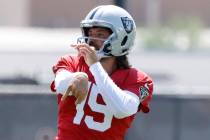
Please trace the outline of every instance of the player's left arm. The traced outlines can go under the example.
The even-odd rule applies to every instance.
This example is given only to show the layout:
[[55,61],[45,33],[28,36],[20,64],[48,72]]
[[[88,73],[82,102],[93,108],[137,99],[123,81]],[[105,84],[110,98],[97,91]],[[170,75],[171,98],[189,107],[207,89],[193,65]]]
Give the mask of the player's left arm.
[[140,103],[139,96],[131,91],[125,90],[120,89],[112,80],[108,75],[100,63],[97,59],[97,56],[95,51],[92,47],[87,44],[80,44],[74,47],[80,51],[80,52],[83,57],[84,57],[86,62],[89,66],[91,68],[89,68],[95,79],[96,84],[99,89],[99,90],[109,109],[114,115],[117,118],[122,118],[130,116],[134,114],[138,111]]
[[90,70],[91,72],[94,76],[96,83],[97,87],[99,88],[100,92],[106,103],[106,104],[108,107],[112,112],[116,118],[122,118],[130,116],[134,114],[138,111],[138,107],[140,103],[139,97],[134,93],[130,91],[126,90],[123,90],[118,87],[108,75],[105,71],[102,66],[99,62],[96,63],[90,66]]

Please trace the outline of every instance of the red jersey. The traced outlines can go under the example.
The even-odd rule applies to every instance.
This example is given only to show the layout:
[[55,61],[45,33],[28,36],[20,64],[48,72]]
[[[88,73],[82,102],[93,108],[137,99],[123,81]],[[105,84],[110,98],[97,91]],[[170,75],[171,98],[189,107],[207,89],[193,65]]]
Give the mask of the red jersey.
[[[106,104],[103,99],[101,95],[98,91],[97,86],[95,83],[93,75],[90,73],[89,68],[82,57],[64,56],[59,60],[57,64],[53,66],[53,71],[55,74],[59,71],[64,69],[73,72],[84,72],[88,75],[89,79],[89,89],[88,94],[84,102],[76,106],[74,105],[76,98],[73,96],[69,96],[63,101],[61,101],[62,94],[58,94],[57,98],[58,100],[58,131],[56,139],[59,140],[123,140],[125,134],[127,130],[130,126],[135,116],[135,114],[131,116],[120,119],[115,118],[113,114],[108,110]],[[141,97],[142,92],[141,88],[146,86],[146,89],[148,89],[149,96],[148,96],[140,103],[139,110],[145,113],[149,112],[148,104],[152,97],[153,85],[151,78],[144,73],[133,68],[123,69],[117,70],[110,76],[114,83],[123,90],[127,90],[132,92]],[[51,85],[52,90],[57,91],[54,87],[54,81]]]

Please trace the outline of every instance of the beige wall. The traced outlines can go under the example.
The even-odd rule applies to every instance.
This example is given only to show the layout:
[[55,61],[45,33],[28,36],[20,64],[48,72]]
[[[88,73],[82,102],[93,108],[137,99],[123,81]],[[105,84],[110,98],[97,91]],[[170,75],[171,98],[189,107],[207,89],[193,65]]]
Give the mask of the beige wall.
[[30,0],[0,0],[0,25],[13,26],[28,26],[30,21],[29,20],[29,4]]
[[[204,22],[205,25],[210,26],[210,0],[132,0],[127,3],[128,10],[134,15],[134,17],[139,25],[145,25],[150,23],[147,23],[151,21],[155,22],[159,22],[159,24],[165,24],[172,19],[175,18],[179,17],[185,19],[189,17],[193,17],[197,19],[199,19]],[[154,7],[153,11],[149,10],[149,8],[150,8]],[[156,5],[153,3],[156,2]],[[148,2],[151,1],[151,3]]]
[[31,7],[31,25],[37,26],[41,26],[58,27],[56,26],[65,27],[79,27],[80,22],[85,16],[89,11],[91,9],[96,6],[100,4],[111,4],[114,2],[111,0],[46,0],[43,4],[43,0],[32,0]]
[[[43,0],[0,0],[0,25],[26,26],[56,27],[78,27],[80,22],[85,16],[89,10],[98,5],[105,4],[112,4],[115,0]],[[142,26],[149,25],[164,24],[175,17],[181,17],[184,19],[187,17],[193,17],[201,20],[206,25],[210,26],[210,18],[209,14],[210,4],[210,0],[162,0],[127,0],[127,9],[135,19],[137,24]]]
[[183,18],[184,19],[190,17],[195,17],[203,21],[206,25],[210,26],[210,0],[160,0],[161,2],[161,8],[162,22],[165,22],[171,18],[176,17],[178,16]]

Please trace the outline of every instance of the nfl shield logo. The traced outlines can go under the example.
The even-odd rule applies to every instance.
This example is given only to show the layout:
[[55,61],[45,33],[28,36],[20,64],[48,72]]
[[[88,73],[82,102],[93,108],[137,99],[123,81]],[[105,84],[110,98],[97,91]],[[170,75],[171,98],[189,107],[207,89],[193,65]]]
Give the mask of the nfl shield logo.
[[130,31],[131,33],[133,29],[133,21],[127,17],[121,17],[121,19],[123,26],[125,30],[129,35]]
[[149,90],[147,86],[148,85],[143,85],[145,86],[140,87],[139,92],[140,90],[140,100],[144,100],[148,95],[149,97]]

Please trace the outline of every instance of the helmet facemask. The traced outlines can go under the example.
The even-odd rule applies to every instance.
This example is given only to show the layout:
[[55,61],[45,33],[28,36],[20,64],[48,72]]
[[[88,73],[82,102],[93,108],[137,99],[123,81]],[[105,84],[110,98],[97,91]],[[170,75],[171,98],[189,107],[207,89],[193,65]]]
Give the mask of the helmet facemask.
[[[107,29],[107,30],[110,34],[108,38],[105,39],[96,37],[92,37],[88,35],[88,30],[91,28],[84,28],[82,29],[83,33],[83,36],[78,38],[77,41],[77,43],[87,43],[89,45],[94,47],[99,60],[102,58],[109,57],[113,56],[111,54],[110,38],[112,38],[112,33],[111,29],[104,27],[90,27],[93,28],[103,28]],[[102,42],[102,45],[99,46],[96,42],[98,41]]]

